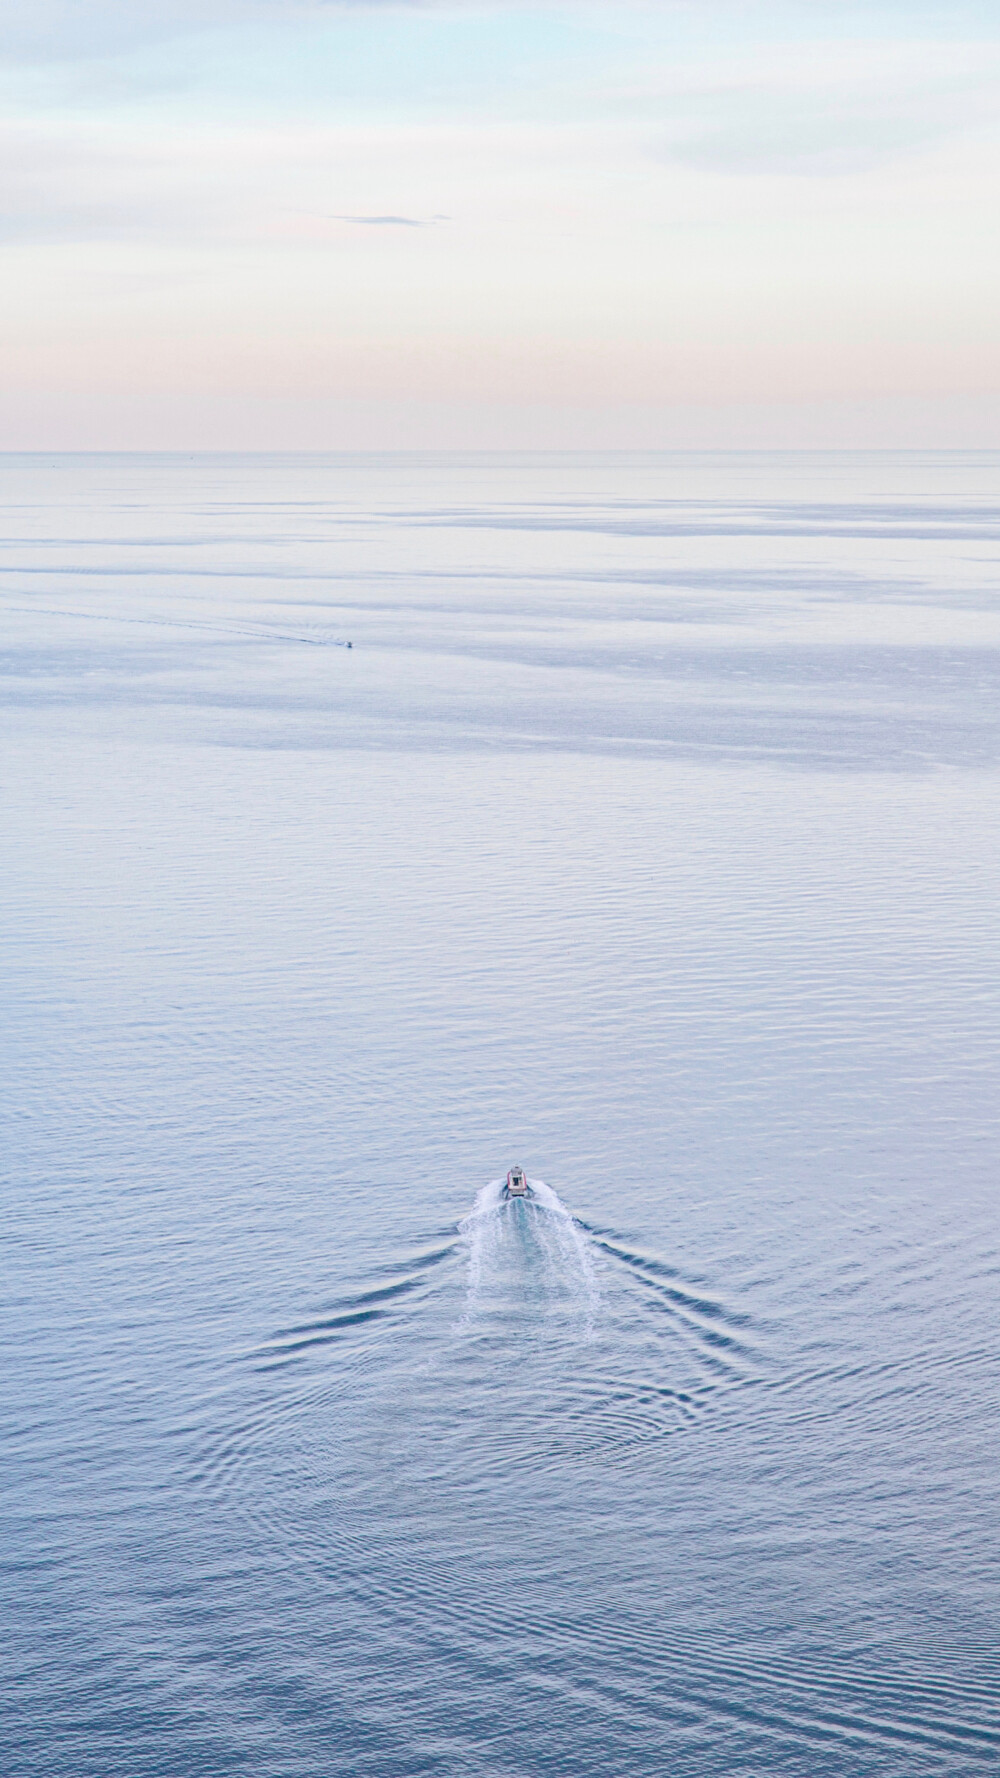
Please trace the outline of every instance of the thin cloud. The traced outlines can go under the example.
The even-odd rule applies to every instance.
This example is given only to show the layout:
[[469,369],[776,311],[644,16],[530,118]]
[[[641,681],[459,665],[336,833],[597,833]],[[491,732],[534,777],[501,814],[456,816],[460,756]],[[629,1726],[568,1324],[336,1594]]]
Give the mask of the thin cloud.
[[660,145],[660,157],[700,170],[730,174],[832,176],[864,172],[996,118],[1000,81],[995,70],[941,82],[918,82],[893,90],[881,82],[840,83],[826,87],[811,81],[794,88],[773,83],[713,88],[671,97],[672,137]]
[[[235,30],[259,24],[301,25],[339,13],[391,13],[396,6],[425,10],[428,0],[143,0],[98,0],[89,6],[73,0],[0,0],[0,63],[36,65],[94,61],[218,28]],[[485,0],[464,0],[467,5],[483,4]]]
[[436,214],[428,218],[418,218],[394,214],[346,214],[334,213],[329,219],[345,223],[363,226],[386,227],[421,228],[429,227],[448,219],[445,215]]

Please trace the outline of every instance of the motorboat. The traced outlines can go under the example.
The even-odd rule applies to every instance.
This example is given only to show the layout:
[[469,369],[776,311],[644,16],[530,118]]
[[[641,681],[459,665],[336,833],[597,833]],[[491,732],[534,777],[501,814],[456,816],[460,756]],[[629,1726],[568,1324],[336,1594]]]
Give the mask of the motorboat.
[[506,1193],[508,1197],[527,1197],[528,1189],[526,1177],[522,1168],[514,1165],[509,1171],[506,1178]]

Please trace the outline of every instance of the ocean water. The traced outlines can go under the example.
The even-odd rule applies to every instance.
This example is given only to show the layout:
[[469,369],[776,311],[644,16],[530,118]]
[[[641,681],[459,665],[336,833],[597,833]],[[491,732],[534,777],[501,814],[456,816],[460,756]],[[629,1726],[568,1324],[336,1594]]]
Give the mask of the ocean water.
[[[1000,1481],[996,1080],[1000,1051],[998,456],[912,455],[554,457],[8,457],[0,463],[4,704],[4,999],[3,1778],[892,1778],[995,1773],[1000,1765]],[[518,1160],[534,1185],[529,1202],[504,1202],[499,1181]]]

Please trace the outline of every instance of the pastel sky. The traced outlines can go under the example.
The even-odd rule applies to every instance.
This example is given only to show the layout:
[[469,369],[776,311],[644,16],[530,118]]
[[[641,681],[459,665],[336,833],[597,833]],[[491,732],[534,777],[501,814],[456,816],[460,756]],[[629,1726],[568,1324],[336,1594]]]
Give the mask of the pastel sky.
[[61,449],[875,446],[1000,446],[1000,9],[994,0],[659,0],[659,4],[397,4],[374,0],[0,0],[3,159],[0,448]]

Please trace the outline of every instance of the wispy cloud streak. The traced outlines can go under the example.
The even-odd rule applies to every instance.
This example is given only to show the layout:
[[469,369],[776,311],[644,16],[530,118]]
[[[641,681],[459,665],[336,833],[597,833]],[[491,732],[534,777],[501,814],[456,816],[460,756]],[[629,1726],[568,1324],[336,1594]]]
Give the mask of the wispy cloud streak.
[[443,215],[437,215],[427,218],[420,218],[397,214],[366,214],[334,213],[329,219],[349,224],[371,227],[410,228],[426,228],[449,219]]

